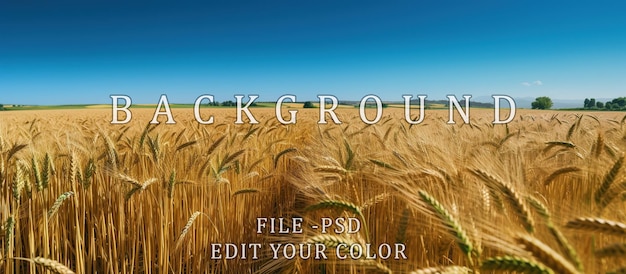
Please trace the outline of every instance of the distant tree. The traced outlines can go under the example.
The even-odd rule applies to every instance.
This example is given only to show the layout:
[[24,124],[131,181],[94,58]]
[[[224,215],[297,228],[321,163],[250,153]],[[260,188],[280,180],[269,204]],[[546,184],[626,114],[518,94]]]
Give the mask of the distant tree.
[[303,106],[303,108],[314,108],[314,106],[312,102],[310,101],[306,101]]
[[596,106],[599,110],[600,109],[604,108],[604,103],[603,103],[599,101],[597,103],[596,101]]
[[590,100],[587,98],[585,98],[584,103],[584,108],[589,108],[589,104]]
[[626,107],[626,97],[620,97],[613,99],[612,102],[615,106],[616,103],[619,107]]
[[236,106],[235,102],[234,102],[230,100],[226,101],[225,101],[221,103],[222,106],[226,106],[228,107],[232,106]]
[[595,98],[591,98],[589,102],[589,108],[595,108],[596,106],[596,100]]
[[605,107],[606,109],[611,110],[612,106],[612,103],[609,101],[605,103]]
[[0,104],[0,111],[3,110],[4,110],[4,105],[2,104]]
[[544,96],[540,97],[537,97],[534,102],[531,103],[532,109],[549,109],[552,107],[553,103],[551,99],[551,98]]

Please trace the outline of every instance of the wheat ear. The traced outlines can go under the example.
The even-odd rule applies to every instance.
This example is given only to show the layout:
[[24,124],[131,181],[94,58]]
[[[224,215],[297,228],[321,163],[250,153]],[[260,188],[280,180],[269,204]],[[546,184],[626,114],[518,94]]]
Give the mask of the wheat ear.
[[243,194],[250,193],[258,193],[259,191],[258,189],[252,188],[244,188],[246,189],[241,189],[234,192],[231,196],[232,197]]
[[324,200],[309,206],[304,210],[309,211],[321,209],[336,209],[345,210],[351,212],[360,217],[364,216],[363,215],[359,207],[352,203],[347,201],[341,200]]
[[388,169],[396,171],[400,171],[398,169],[392,166],[392,165],[382,161],[374,159],[370,159],[368,160],[378,166]]
[[567,167],[559,169],[552,173],[545,179],[544,184],[544,185],[548,185],[549,184],[557,177],[562,174],[581,171],[581,169],[577,167],[573,166],[569,166],[571,167]]
[[31,260],[36,264],[42,266],[46,269],[58,274],[72,274],[76,273],[64,265],[54,260],[49,259],[41,257],[37,257]]
[[74,194],[71,190],[60,195],[56,200],[52,206],[47,213],[47,216],[49,220],[54,214],[55,214],[66,199],[67,199]]
[[323,166],[319,166],[314,169],[314,171],[319,172],[333,173],[342,174],[346,174],[348,171],[342,167],[327,165]]
[[369,238],[369,230],[364,216],[361,210],[361,208],[350,202],[342,200],[324,200],[309,206],[305,208],[305,211],[309,211],[321,209],[335,209],[344,210],[352,213],[356,215],[360,218],[363,223],[365,233],[368,240]]
[[625,274],[626,272],[626,267],[622,267],[622,268],[612,271],[607,272],[607,274]]
[[524,201],[514,188],[510,184],[503,181],[490,174],[479,169],[472,169],[471,172],[476,176],[482,179],[488,183],[488,187],[498,189],[510,203],[513,209],[519,217],[521,217],[524,222],[524,225],[527,231],[531,233],[534,232],[534,222],[528,209]]
[[11,243],[12,238],[14,234],[15,220],[13,216],[9,216],[4,226],[4,232],[5,236],[4,241],[4,252],[5,256],[8,254]]
[[420,269],[409,272],[409,274],[459,274],[472,273],[472,270],[466,267],[460,266],[445,266],[441,267],[433,267]]
[[57,274],[74,274],[76,273],[66,266],[57,261],[54,260],[41,257],[29,258],[15,257],[11,257],[13,258],[5,258],[8,259],[27,261],[39,265],[45,268],[45,269]]
[[39,191],[43,190],[42,179],[42,178],[38,162],[35,156],[33,155],[31,162],[33,173],[33,174],[35,178],[35,185],[37,190]]
[[276,168],[278,164],[278,162],[281,156],[285,155],[285,154],[297,151],[297,149],[292,147],[284,150],[278,153],[274,158],[274,168]]
[[177,239],[175,246],[175,250],[178,249],[183,240],[185,235],[186,235],[196,219],[201,213],[200,211],[195,211],[188,220],[181,233]]
[[174,189],[176,182],[176,172],[177,171],[173,170],[172,171],[169,178],[168,184],[167,187],[168,185],[167,191],[168,189],[168,198],[172,198],[174,193]]
[[594,195],[595,200],[597,204],[601,204],[602,199],[604,195],[608,190],[615,179],[619,171],[623,164],[624,160],[624,156],[621,156],[615,163],[611,169],[605,176],[602,183],[598,189],[596,191]]
[[191,146],[196,144],[197,142],[197,140],[192,140],[194,141],[190,141],[185,143],[178,146],[175,151],[177,152],[183,149]]
[[[308,238],[305,243],[318,244],[322,244],[327,247],[334,248],[339,248],[346,253],[350,252],[349,247],[353,245],[360,245],[360,244],[347,238],[341,236],[329,235],[325,234],[321,234]],[[370,259],[366,259],[362,256],[357,262],[362,265],[374,267],[378,272],[387,273],[391,274],[393,272],[388,267],[375,260]]]
[[47,153],[46,152],[44,159],[43,165],[41,173],[41,180],[42,189],[46,189],[48,185],[50,180],[51,172],[53,169],[52,164],[52,160],[49,154]]
[[433,197],[423,190],[419,190],[419,195],[422,201],[427,204],[430,211],[434,213],[444,224],[447,228],[450,233],[454,236],[458,245],[463,252],[467,257],[471,264],[473,263],[471,256],[473,252],[473,246],[469,239],[467,235],[468,235],[456,219],[450,215],[448,211]]
[[601,257],[618,256],[622,256],[626,255],[626,243],[617,243],[605,247],[594,252],[596,256]]
[[561,250],[567,257],[568,260],[574,264],[579,271],[583,272],[583,266],[577,253],[575,249],[572,247],[567,239],[557,228],[553,223],[551,219],[551,216],[546,206],[536,199],[528,195],[527,199],[532,207],[545,219],[545,223],[550,232],[558,243]]
[[17,161],[16,167],[16,171],[13,178],[12,194],[16,201],[19,203],[22,194],[22,190],[23,190],[26,184],[25,177],[25,171],[23,165],[18,162]]
[[481,269],[490,271],[494,270],[507,271],[513,271],[523,273],[552,274],[554,274],[554,271],[548,267],[540,263],[536,262],[523,258],[511,256],[504,256],[500,257],[490,258],[482,262]]
[[209,147],[207,151],[207,155],[210,155],[221,143],[225,139],[226,135],[224,135],[219,138]]
[[515,238],[519,244],[523,245],[524,249],[531,253],[534,257],[541,261],[544,264],[552,269],[557,273],[567,273],[572,274],[579,273],[576,268],[559,254],[544,243],[533,237],[525,235],[521,235]]
[[597,158],[602,154],[600,153],[604,150],[605,144],[603,135],[601,131],[599,131],[595,146],[595,157]]
[[608,205],[618,196],[626,190],[626,181],[623,181],[617,185],[610,188],[609,189],[604,195],[600,202],[600,208],[603,209]]
[[325,234],[320,234],[307,239],[306,243],[314,243],[312,244],[319,243],[324,244],[326,247],[335,248],[339,247],[340,244],[344,244],[340,248],[344,251],[349,251],[348,248],[350,246],[357,243],[347,238],[340,236]]
[[125,200],[127,201],[137,192],[143,191],[144,190],[150,185],[157,181],[157,179],[155,178],[151,178],[145,181],[144,182],[144,183],[137,185],[135,183],[131,183],[133,184],[133,188],[128,192],[127,192],[125,196]]
[[567,228],[582,230],[592,231],[615,235],[620,236],[626,236],[626,224],[599,218],[578,218],[568,222],[566,225]]

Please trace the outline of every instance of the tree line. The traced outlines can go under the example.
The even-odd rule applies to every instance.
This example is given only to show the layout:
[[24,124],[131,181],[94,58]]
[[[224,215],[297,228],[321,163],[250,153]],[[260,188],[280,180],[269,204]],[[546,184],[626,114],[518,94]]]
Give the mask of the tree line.
[[618,110],[625,110],[626,108],[626,97],[619,97],[610,101],[604,102],[596,101],[596,99],[594,98],[585,98],[584,103],[584,108],[587,109],[595,109]]

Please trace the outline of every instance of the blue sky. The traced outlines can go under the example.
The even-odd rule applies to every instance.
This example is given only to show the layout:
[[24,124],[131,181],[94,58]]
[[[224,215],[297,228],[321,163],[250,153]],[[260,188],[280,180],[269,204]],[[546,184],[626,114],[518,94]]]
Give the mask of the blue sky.
[[170,102],[191,103],[200,94],[214,94],[219,101],[234,100],[233,94],[259,94],[262,101],[274,101],[282,94],[296,94],[300,101],[315,99],[317,94],[334,94],[340,99],[359,99],[367,94],[377,94],[384,100],[401,100],[403,94],[427,94],[429,99],[443,99],[448,94],[477,96],[495,94],[506,94],[516,97],[548,96],[561,99],[610,98],[626,95],[626,6],[623,1],[384,1],[195,1],[191,2],[155,1],[25,1],[9,0],[0,2],[0,103],[21,104],[50,104],[111,103],[110,94],[128,94],[135,103],[156,103],[161,93],[169,94]]

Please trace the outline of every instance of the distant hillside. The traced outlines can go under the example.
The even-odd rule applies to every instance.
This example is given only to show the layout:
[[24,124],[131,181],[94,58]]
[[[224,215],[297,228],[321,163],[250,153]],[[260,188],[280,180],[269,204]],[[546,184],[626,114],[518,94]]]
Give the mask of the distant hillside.
[[[584,99],[565,99],[551,98],[553,103],[552,109],[578,108],[582,108],[584,104]],[[531,108],[531,103],[536,99],[532,97],[514,97],[514,99],[518,108]],[[605,98],[596,98],[596,101],[601,102],[611,101],[613,99]]]
[[[470,99],[469,105],[473,108],[493,108],[495,104],[491,103],[486,103],[477,101]],[[425,100],[424,104],[428,107],[432,106],[433,105],[442,105],[448,108],[449,100]],[[464,107],[466,103],[464,99],[459,101],[459,105],[463,107]],[[412,104],[419,104],[419,100],[412,100]]]
[[[448,100],[425,100],[424,103],[427,108],[434,107],[432,106],[439,107],[443,106],[448,108]],[[491,103],[486,103],[470,99],[470,107],[479,108],[493,108],[495,104]],[[360,103],[360,101],[349,101],[345,100],[337,102],[341,105],[347,105],[358,106]],[[404,101],[386,101],[382,104],[404,105]],[[412,106],[419,106],[419,99],[415,99],[411,101]],[[459,104],[464,107],[465,105],[465,100],[459,100]],[[367,102],[370,103],[372,102]]]
[[[551,97],[553,104],[552,109],[560,109],[583,108],[584,99],[565,99],[553,98]],[[510,96],[515,100],[516,108],[531,108],[531,103],[535,101],[535,97],[522,97]],[[471,98],[471,103],[473,107],[474,101],[479,102],[493,102],[493,98],[490,96],[477,96]],[[596,101],[605,103],[604,102],[610,101],[614,98],[596,98]]]

